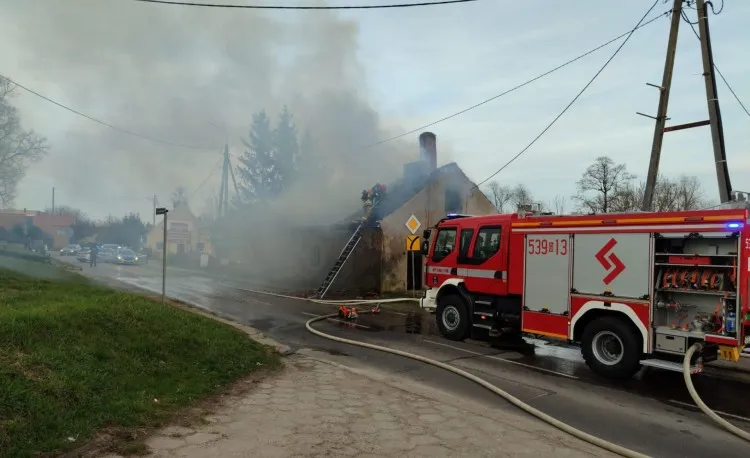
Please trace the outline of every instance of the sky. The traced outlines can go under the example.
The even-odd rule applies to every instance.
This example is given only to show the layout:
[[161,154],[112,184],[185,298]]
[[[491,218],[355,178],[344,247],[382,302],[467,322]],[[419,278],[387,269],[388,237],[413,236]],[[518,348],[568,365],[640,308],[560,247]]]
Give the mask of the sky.
[[[654,1],[646,0],[613,3],[590,0],[573,2],[481,0],[473,3],[419,8],[347,11],[261,11],[154,6],[128,0],[0,0],[0,72],[37,92],[98,119],[141,134],[194,147],[188,148],[149,141],[108,128],[19,90],[14,102],[20,109],[24,126],[46,135],[52,148],[46,158],[29,169],[19,189],[16,208],[49,208],[54,186],[57,205],[75,206],[95,218],[135,212],[150,220],[152,195],[166,205],[173,188],[184,185],[196,212],[219,190],[219,156],[226,137],[233,155],[241,155],[253,112],[263,108],[274,114],[288,104],[300,126],[311,129],[331,173],[310,177],[305,186],[326,188],[335,204],[357,206],[360,189],[398,177],[402,164],[417,158],[417,132],[372,148],[361,147],[418,128],[501,93],[631,29]],[[505,185],[526,184],[540,203],[564,196],[573,210],[576,179],[597,156],[608,155],[638,177],[645,178],[653,133],[653,121],[635,113],[655,114],[659,92],[645,83],[660,84],[670,20],[663,18],[638,31],[576,104],[527,152],[493,179]],[[426,129],[438,135],[438,163],[456,162],[474,182],[481,182],[523,148],[566,106],[617,48],[617,42],[522,89]],[[742,58],[750,38],[750,2],[729,2],[721,13],[710,17],[715,62],[746,106],[750,109],[750,60]],[[669,109],[670,125],[708,119],[698,40],[682,22]],[[708,127],[665,134],[660,171],[669,176],[696,175],[711,199],[719,200]],[[732,184],[736,190],[750,190],[750,119],[720,80],[718,86]],[[660,0],[649,18],[667,11],[671,5]],[[299,213],[311,209],[310,202],[297,202]],[[352,4],[356,0],[329,0],[328,5]],[[310,0],[283,4],[323,4]],[[226,3],[259,3],[247,0]],[[383,4],[391,0],[367,0]]]

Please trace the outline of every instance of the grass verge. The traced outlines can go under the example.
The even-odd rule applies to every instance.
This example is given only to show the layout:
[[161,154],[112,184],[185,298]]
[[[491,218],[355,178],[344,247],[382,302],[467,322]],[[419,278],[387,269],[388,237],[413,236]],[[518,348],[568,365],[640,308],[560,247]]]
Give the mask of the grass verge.
[[279,359],[275,352],[251,340],[241,331],[206,317],[155,302],[144,297],[92,285],[81,276],[67,275],[61,279],[40,279],[0,268],[0,456],[36,456],[42,454],[60,454],[82,446],[101,431],[151,428],[164,424],[182,408],[223,390],[233,382],[259,369],[279,367]]

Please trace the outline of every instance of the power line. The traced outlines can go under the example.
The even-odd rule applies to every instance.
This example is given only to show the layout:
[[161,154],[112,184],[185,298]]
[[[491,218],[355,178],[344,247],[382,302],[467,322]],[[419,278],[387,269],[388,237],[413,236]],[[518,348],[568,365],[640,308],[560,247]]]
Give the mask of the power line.
[[638,22],[634,28],[630,30],[625,39],[604,64],[561,112],[524,148],[514,156],[495,172],[482,181],[475,185],[475,189],[488,181],[501,172],[527,151],[553,126],[584,93],[588,88],[598,77],[619,53],[648,15],[656,6],[660,0],[656,0],[652,6],[647,11]]
[[[746,114],[750,117],[750,112],[739,97],[722,73],[714,62],[713,66],[716,72],[730,92]],[[696,23],[691,22],[683,10],[681,13],[682,20],[691,26],[690,27],[696,37],[696,38],[700,40],[700,34],[696,31],[695,26]],[[715,15],[718,15],[724,8],[723,2],[722,5],[718,12],[714,12]],[[711,4],[712,12],[713,10],[713,5]]]
[[444,5],[475,2],[479,0],[448,0],[427,2],[375,5],[353,5],[331,6],[291,6],[257,5],[243,5],[223,4],[201,3],[173,1],[159,0],[134,0],[139,2],[177,6],[224,8],[247,9],[280,10],[347,10],[370,9],[386,9],[416,7],[423,7]]
[[208,175],[201,183],[192,193],[190,198],[194,197],[195,195],[206,183],[214,174],[216,170],[215,170],[222,160],[224,159],[223,152],[222,153],[222,154],[217,162],[212,166]]
[[668,15],[670,11],[667,11],[639,25],[634,29],[626,32],[604,43],[599,45],[560,65],[501,93],[493,96],[459,111],[429,123],[402,133],[362,147],[362,149],[371,148],[418,132],[435,125],[463,114],[493,101],[518,90],[561,69],[586,57],[591,54],[633,33],[633,31],[646,26]]
[[68,111],[82,117],[94,122],[122,133],[150,141],[163,144],[185,148],[203,150],[213,149],[216,147],[202,147],[194,145],[183,144],[160,139],[135,132],[93,117],[63,104],[27,87],[8,77],[0,74],[0,78],[42,99]]

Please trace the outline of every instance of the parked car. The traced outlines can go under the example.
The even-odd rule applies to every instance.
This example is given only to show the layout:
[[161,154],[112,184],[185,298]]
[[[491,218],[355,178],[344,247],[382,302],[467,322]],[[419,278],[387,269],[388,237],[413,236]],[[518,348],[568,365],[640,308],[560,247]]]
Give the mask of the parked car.
[[138,262],[138,256],[133,250],[125,248],[126,249],[119,249],[116,253],[114,262],[119,265],[136,265]]
[[76,244],[69,244],[61,249],[60,252],[60,256],[74,256],[80,251],[82,247],[80,245]]
[[81,262],[86,262],[86,263],[90,262],[90,257],[91,249],[88,247],[82,247],[75,255],[77,260]]
[[97,258],[99,262],[104,263],[113,263],[116,261],[117,251],[116,249],[108,248],[106,246],[102,246],[99,250],[98,256]]

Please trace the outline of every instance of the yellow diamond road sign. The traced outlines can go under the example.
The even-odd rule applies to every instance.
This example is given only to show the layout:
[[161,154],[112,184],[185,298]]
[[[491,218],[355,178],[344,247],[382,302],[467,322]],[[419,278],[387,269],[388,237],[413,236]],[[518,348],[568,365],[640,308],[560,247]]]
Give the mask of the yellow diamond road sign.
[[407,220],[405,223],[405,225],[409,231],[413,234],[417,234],[416,233],[421,226],[421,224],[419,220],[412,214]]

